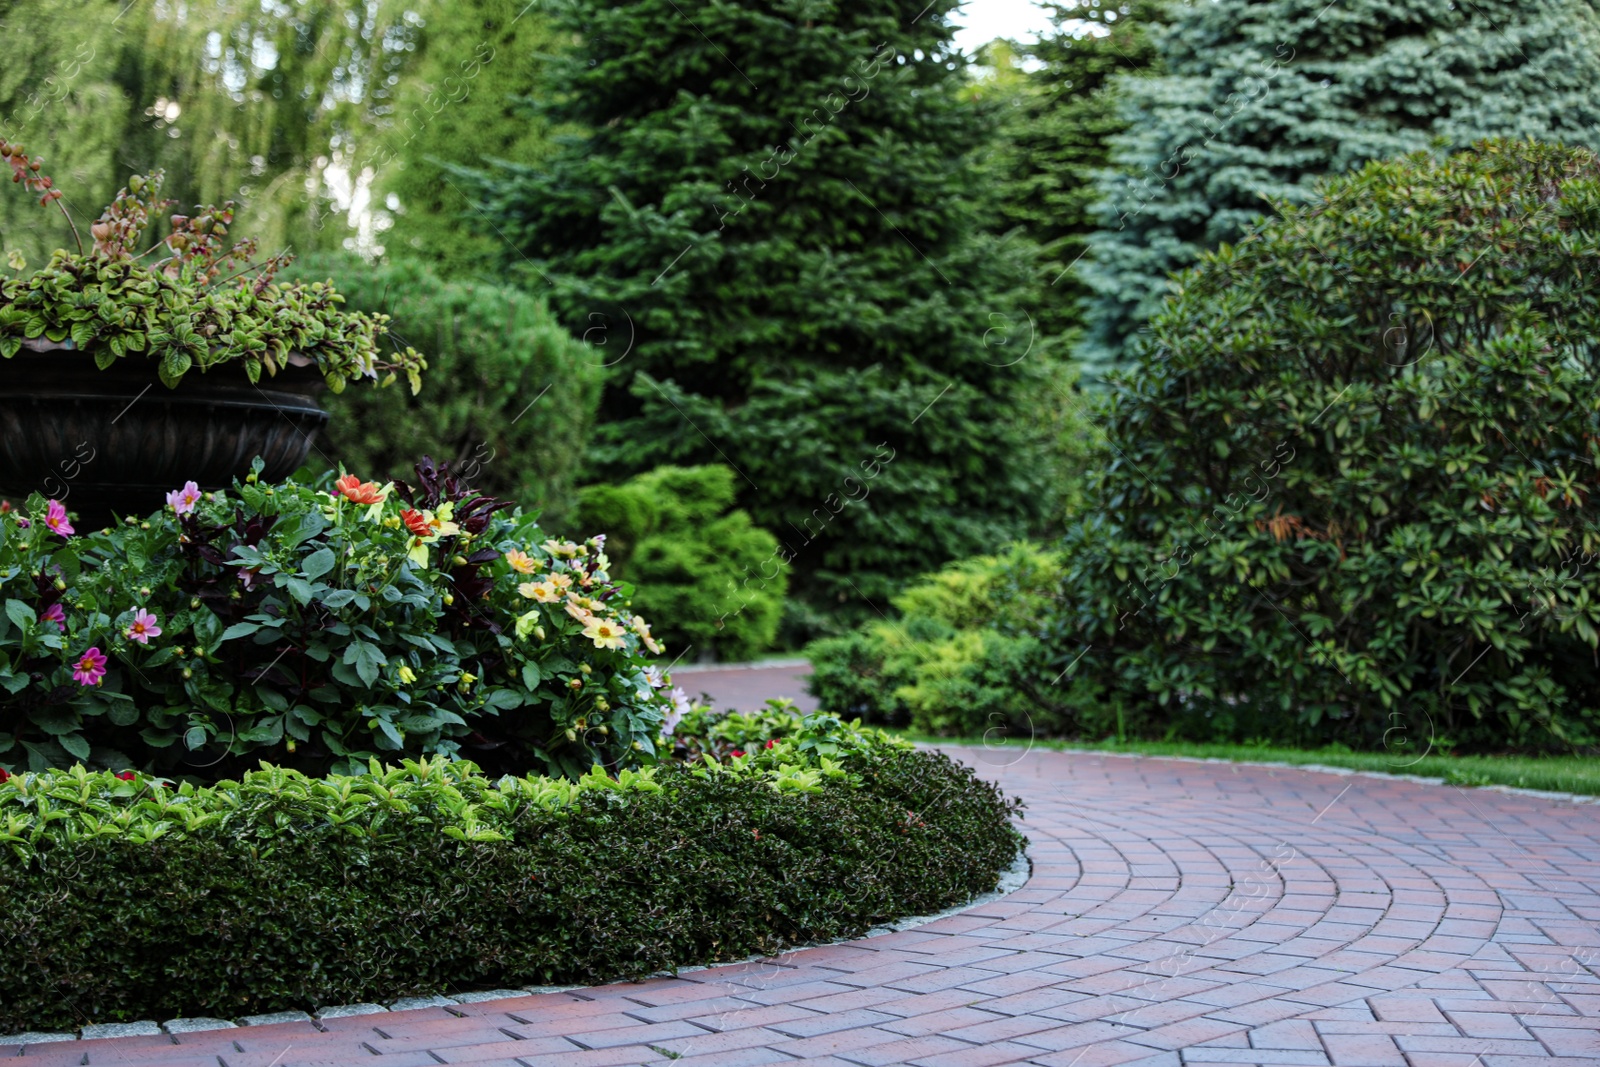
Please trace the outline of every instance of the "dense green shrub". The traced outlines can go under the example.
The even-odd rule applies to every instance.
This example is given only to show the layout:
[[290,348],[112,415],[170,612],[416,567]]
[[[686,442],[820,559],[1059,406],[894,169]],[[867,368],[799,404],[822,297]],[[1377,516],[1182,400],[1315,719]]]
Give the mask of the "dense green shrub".
[[400,389],[352,390],[326,401],[333,418],[319,440],[315,456],[381,480],[407,476],[416,456],[426,453],[448,461],[480,490],[541,511],[546,523],[559,522],[571,506],[572,485],[598,402],[604,352],[571,337],[538,300],[517,289],[483,282],[449,280],[417,262],[369,264],[352,255],[311,255],[287,270],[291,279],[337,278],[347,309],[389,316],[389,334],[427,353],[429,372],[422,390],[414,395]]
[[981,557],[955,563],[905,590],[893,600],[900,618],[870,623],[844,635],[815,642],[806,649],[815,669],[809,686],[826,709],[889,725],[908,725],[920,732],[974,736],[996,731],[1013,733],[1052,729],[1059,723],[1058,693],[1039,680],[1047,655],[1033,633],[1059,578],[1059,563],[1053,555],[1020,544],[999,557]]
[[0,908],[8,965],[0,971],[0,1032],[183,1015],[223,1016],[493,987],[638,978],[661,969],[770,953],[807,941],[857,936],[877,922],[947,907],[990,889],[1017,854],[1021,836],[1009,824],[1017,805],[947,757],[861,736],[834,760],[800,747],[812,731],[793,716],[777,720],[784,740],[750,735],[741,757],[565,781],[481,777],[469,765],[436,762],[321,782],[270,767],[216,787],[168,789],[149,779],[77,772],[13,776],[0,791]]
[[595,485],[582,488],[575,518],[576,529],[605,529],[613,575],[634,585],[633,607],[649,618],[668,655],[731,661],[746,659],[772,647],[788,582],[787,561],[780,557],[777,537],[755,526],[743,510],[733,510],[735,473],[725,466],[661,467],[617,485]]
[[311,772],[361,765],[373,754],[463,754],[495,769],[580,774],[597,762],[612,766],[650,759],[670,699],[658,674],[645,671],[645,652],[660,652],[644,620],[627,609],[627,588],[610,581],[601,537],[581,544],[548,539],[537,525],[425,460],[414,483],[380,486],[345,475],[333,487],[240,484],[229,494],[201,494],[191,483],[150,520],[76,537],[60,505],[33,497],[27,519],[12,511],[0,518],[0,767],[62,768],[73,761],[221,778],[264,757]]
[[[545,161],[497,168],[475,184],[488,225],[511,243],[502,267],[544,293],[575,335],[598,329],[632,345],[611,369],[593,455],[597,474],[616,481],[668,464],[730,463],[740,474],[738,504],[794,548],[790,592],[819,610],[867,615],[906,579],[1025,534],[1049,501],[1034,457],[1038,426],[1014,407],[1035,385],[1036,360],[1014,358],[1026,325],[1019,304],[1031,265],[1031,245],[986,233],[995,188],[977,162],[993,140],[994,116],[963,98],[966,57],[952,45],[954,0],[780,0],[752,5],[693,0],[567,0],[549,6],[553,26],[578,41],[572,52],[552,59],[535,106],[539,122],[580,128]],[[818,510],[830,520],[801,544],[788,536]],[[851,500],[873,463],[883,465],[870,500]]]
[[1310,205],[1290,205],[1256,238],[1207,256],[1165,305],[1131,375],[1115,380],[1106,423],[1115,458],[1098,486],[1105,506],[1068,534],[1058,608],[1046,625],[1056,667],[1123,699],[1160,728],[1191,736],[1376,746],[1394,725],[1472,747],[1561,747],[1600,740],[1599,607],[1591,567],[1600,548],[1600,396],[1594,384],[1600,356],[1600,162],[1586,150],[1491,140],[1455,156],[1412,155],[1327,183]]

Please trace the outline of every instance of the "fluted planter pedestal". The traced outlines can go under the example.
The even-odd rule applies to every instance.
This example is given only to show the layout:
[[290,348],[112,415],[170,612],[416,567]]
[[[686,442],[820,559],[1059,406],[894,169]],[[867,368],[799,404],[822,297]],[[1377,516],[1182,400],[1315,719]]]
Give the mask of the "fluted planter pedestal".
[[229,364],[204,373],[189,371],[177,389],[169,389],[157,378],[155,361],[139,353],[117,359],[107,371],[95,368],[92,352],[43,340],[28,342],[15,357],[0,362],[0,494],[19,502],[34,490],[63,501],[84,529],[97,529],[124,515],[147,515],[164,505],[166,493],[192,479],[204,490],[225,488],[247,473],[256,455],[265,460],[264,479],[281,480],[301,465],[329,416],[313,398],[326,383],[314,366],[292,366],[254,386],[240,366]]

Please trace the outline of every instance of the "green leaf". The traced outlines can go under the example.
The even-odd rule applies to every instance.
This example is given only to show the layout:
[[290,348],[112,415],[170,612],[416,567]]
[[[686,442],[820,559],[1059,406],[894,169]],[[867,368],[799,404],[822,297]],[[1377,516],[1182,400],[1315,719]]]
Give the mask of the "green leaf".
[[112,724],[120,727],[129,726],[138,721],[139,717],[139,709],[132,702],[119,701],[108,709],[106,717]]
[[20,628],[24,628],[37,624],[36,612],[25,602],[18,600],[7,600],[5,607],[5,615]]
[[170,388],[175,388],[192,365],[192,360],[187,354],[179,350],[171,350],[160,362],[158,374],[163,384]]
[[354,666],[362,682],[369,687],[377,682],[381,668],[386,662],[384,655],[377,646],[367,641],[359,640],[353,642],[346,651],[343,662]]
[[330,572],[336,564],[336,556],[331,548],[324,547],[306,557],[301,566],[301,571],[306,578],[314,580]]

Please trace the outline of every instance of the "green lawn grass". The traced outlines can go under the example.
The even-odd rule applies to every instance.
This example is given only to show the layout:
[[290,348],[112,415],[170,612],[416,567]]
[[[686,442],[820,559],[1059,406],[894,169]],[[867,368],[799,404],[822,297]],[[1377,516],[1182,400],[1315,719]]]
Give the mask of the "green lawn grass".
[[[1452,784],[1467,786],[1497,785],[1600,796],[1600,756],[1450,756],[1432,753],[1418,759],[1414,754],[1352,752],[1341,748],[1310,750],[1230,744],[1142,741],[1100,742],[1034,740],[1033,747],[1283,764],[1292,765],[1318,764],[1363,771],[1440,778]],[[909,740],[934,744],[959,744],[1020,746],[1028,743],[1021,738],[961,739],[932,737],[903,730],[892,731]]]

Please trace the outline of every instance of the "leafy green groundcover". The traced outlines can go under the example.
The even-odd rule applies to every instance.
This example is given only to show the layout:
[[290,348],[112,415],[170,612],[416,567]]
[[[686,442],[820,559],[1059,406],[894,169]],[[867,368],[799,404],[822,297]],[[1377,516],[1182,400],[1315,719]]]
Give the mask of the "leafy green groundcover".
[[[725,728],[684,747],[701,758],[608,777],[597,770],[579,781],[483,776],[468,762],[414,762],[362,776],[315,779],[273,767],[210,787],[172,786],[132,773],[72,771],[12,776],[0,786],[0,940],[0,1033],[146,1018],[237,1015],[482,988],[643,977],[657,970],[773,952],[798,943],[855,936],[885,919],[943,909],[994,887],[1022,843],[1010,820],[1020,805],[943,755],[912,750],[877,733],[796,729],[788,737],[740,740]],[[800,720],[769,716],[747,720],[755,730]]]

